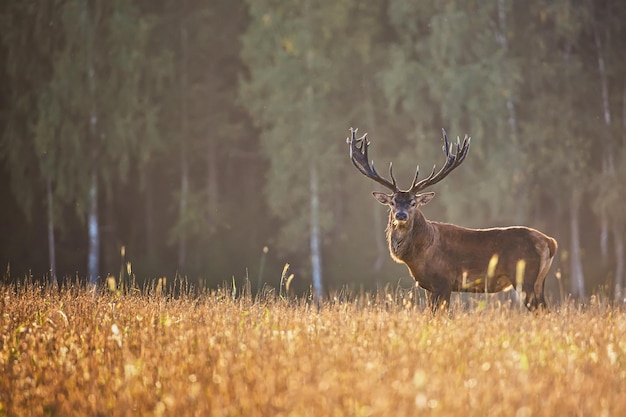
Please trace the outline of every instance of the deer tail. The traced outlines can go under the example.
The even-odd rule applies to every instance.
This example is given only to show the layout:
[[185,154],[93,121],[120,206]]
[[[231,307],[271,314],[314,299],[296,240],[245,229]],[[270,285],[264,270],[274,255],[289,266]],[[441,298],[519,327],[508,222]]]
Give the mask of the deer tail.
[[548,246],[551,258],[555,256],[558,246],[557,241],[554,239],[550,237],[548,237]]

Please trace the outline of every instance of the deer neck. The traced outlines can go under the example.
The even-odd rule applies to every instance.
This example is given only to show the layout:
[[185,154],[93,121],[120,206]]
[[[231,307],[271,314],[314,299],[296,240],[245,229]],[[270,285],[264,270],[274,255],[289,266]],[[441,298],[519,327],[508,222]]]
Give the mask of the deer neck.
[[405,263],[415,259],[416,255],[418,256],[421,251],[426,249],[433,242],[434,234],[432,225],[419,210],[406,223],[399,225],[395,222],[392,213],[390,215],[387,230],[387,238],[392,258],[398,262]]

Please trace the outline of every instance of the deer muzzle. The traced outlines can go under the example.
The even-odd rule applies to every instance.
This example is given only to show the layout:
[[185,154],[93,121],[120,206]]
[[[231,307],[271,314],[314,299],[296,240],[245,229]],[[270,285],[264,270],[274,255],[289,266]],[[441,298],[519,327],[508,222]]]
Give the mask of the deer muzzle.
[[407,213],[403,211],[398,211],[400,212],[396,212],[395,217],[396,220],[399,221],[407,221],[408,219],[408,215]]
[[402,224],[408,221],[409,217],[408,213],[406,211],[402,210],[400,211],[395,212],[394,217],[394,222],[397,226],[398,225]]

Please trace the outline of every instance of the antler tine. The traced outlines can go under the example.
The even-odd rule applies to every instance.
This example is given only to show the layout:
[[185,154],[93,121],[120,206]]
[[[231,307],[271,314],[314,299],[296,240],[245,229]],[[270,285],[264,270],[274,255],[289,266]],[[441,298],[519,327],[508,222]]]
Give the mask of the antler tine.
[[471,138],[469,138],[466,134],[462,143],[457,136],[456,152],[451,152],[451,148],[445,129],[442,129],[444,142],[442,149],[446,156],[446,161],[443,167],[436,173],[436,165],[434,166],[430,175],[426,178],[418,182],[417,182],[419,167],[410,191],[415,193],[437,183],[442,180],[453,170],[463,162],[468,152]]
[[[389,170],[390,176],[392,180],[393,185],[395,190],[398,190],[397,183],[395,178],[393,174],[392,165],[393,165],[391,161],[389,164]],[[373,166],[373,160],[372,162],[372,168]]]
[[357,129],[350,128],[351,136],[347,140],[347,142],[350,146],[350,157],[354,165],[362,174],[384,186],[394,192],[399,191],[392,170],[392,164],[390,164],[390,173],[392,180],[392,182],[380,176],[375,169],[373,162],[369,163],[368,151],[369,143],[367,140],[367,132],[362,137],[358,138],[356,136]]

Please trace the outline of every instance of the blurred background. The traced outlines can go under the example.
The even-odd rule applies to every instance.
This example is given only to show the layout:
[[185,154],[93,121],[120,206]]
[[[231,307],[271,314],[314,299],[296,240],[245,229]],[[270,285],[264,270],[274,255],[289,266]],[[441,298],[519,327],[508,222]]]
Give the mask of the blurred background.
[[359,291],[389,285],[412,286],[406,267],[391,262],[385,240],[386,210],[370,196],[379,186],[358,173],[349,160],[346,140],[351,126],[369,134],[371,156],[382,174],[391,160],[401,188],[409,187],[417,163],[426,174],[432,164],[443,164],[441,127],[452,137],[470,134],[473,144],[465,163],[434,189],[438,196],[423,210],[428,219],[475,227],[525,225],[537,228],[559,240],[559,251],[547,283],[548,293],[584,298],[594,293],[623,301],[626,174],[626,4],[622,0],[450,1],[264,0],[50,0],[42,1],[4,0],[0,6],[0,198],[0,262],[3,280],[80,280],[97,283],[109,276],[134,275],[139,282],[178,275],[195,285],[210,287],[248,279],[254,292],[262,284],[278,287],[284,265],[289,262],[293,291],[303,293],[314,287],[326,293],[346,287]]

